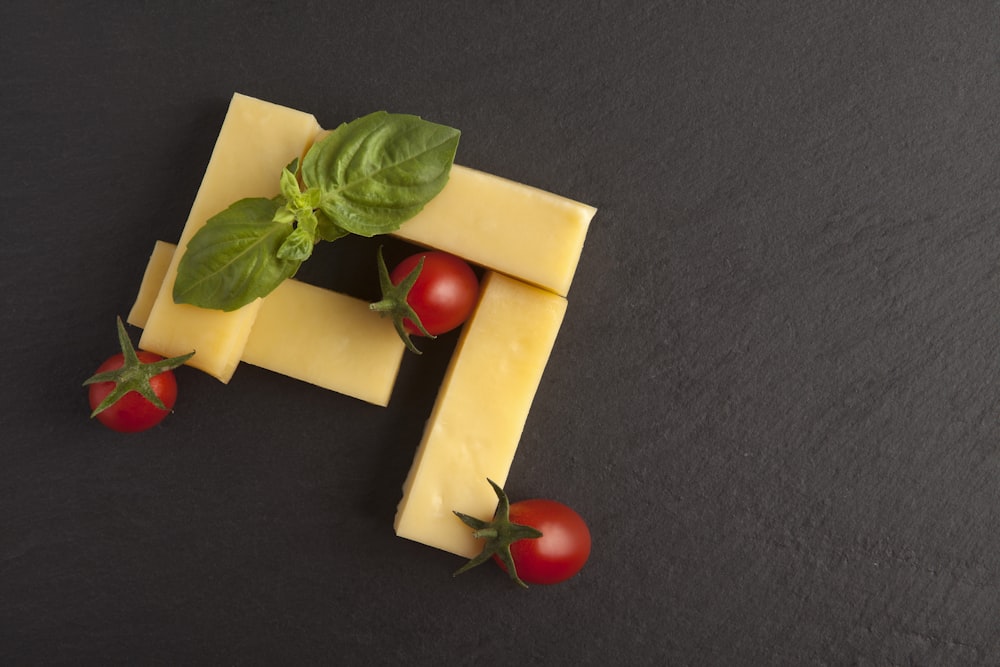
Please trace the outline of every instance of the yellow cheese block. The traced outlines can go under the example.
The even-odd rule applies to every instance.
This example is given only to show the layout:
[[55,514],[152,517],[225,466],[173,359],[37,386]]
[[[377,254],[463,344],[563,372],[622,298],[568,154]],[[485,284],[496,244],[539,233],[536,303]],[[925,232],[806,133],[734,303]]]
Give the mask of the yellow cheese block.
[[536,391],[567,307],[566,298],[490,271],[484,279],[478,308],[463,330],[404,486],[395,521],[396,535],[470,558],[481,550],[481,543],[471,537],[471,530],[453,514],[454,509],[483,519],[491,519],[498,500],[486,478],[504,485]]
[[294,280],[286,280],[264,299],[243,353],[242,361],[382,406],[387,405],[401,362],[405,347],[389,318],[383,318],[369,308],[368,302]]
[[442,250],[565,296],[568,292],[580,257],[590,222],[596,212],[596,208],[539,189],[455,164],[448,182],[442,191],[413,218],[404,223],[396,235],[417,244]]
[[[261,300],[259,312],[243,350],[242,361],[381,406],[388,404],[404,351],[404,345],[389,319],[383,319],[369,309],[368,302],[294,280],[287,280]],[[158,241],[151,256],[135,302],[128,316],[128,323],[144,327],[176,249],[174,245]]]
[[[280,170],[292,160],[302,156],[321,129],[313,115],[237,94],[232,99],[204,177],[178,245],[182,249],[210,217],[222,211],[239,199],[250,197],[270,197],[278,194]],[[188,363],[227,383],[239,361],[260,305],[258,301],[232,312],[203,309],[173,302],[172,292],[181,253],[176,253],[168,268],[166,277],[152,306],[140,343],[141,348],[169,357],[195,351],[195,355]]]

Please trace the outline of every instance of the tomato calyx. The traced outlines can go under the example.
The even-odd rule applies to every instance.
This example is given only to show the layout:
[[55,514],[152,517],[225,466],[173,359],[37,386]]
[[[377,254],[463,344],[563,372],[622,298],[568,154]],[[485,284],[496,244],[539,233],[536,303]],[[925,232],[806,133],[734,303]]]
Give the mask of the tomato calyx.
[[500,559],[512,580],[525,589],[529,586],[517,575],[516,568],[510,549],[512,544],[523,539],[536,539],[542,537],[542,533],[533,527],[514,523],[509,520],[510,503],[505,493],[494,481],[487,479],[498,496],[498,504],[491,522],[487,522],[459,512],[453,511],[464,523],[474,529],[473,537],[486,540],[483,551],[456,571],[453,576],[456,576],[491,559],[495,556]]
[[117,319],[118,336],[123,358],[122,367],[98,373],[85,380],[84,386],[102,382],[114,382],[115,387],[100,404],[95,407],[91,414],[92,418],[110,407],[131,391],[137,392],[160,410],[168,410],[152,388],[151,383],[152,378],[166,371],[179,367],[193,356],[195,352],[149,363],[140,361],[119,315]]
[[421,354],[420,350],[414,344],[409,333],[406,329],[404,321],[408,320],[420,330],[422,334],[430,338],[437,338],[428,332],[407,300],[410,291],[417,280],[423,267],[424,261],[422,256],[414,269],[408,273],[398,285],[393,284],[380,246],[377,251],[380,284],[382,293],[382,300],[370,304],[370,308],[382,316],[391,315],[397,333],[411,352]]

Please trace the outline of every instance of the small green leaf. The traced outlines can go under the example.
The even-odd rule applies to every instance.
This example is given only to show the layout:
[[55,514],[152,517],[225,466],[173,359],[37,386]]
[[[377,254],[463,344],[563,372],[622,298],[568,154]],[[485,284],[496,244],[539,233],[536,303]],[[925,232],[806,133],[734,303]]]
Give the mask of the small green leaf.
[[290,202],[297,202],[301,195],[301,193],[297,179],[294,173],[287,168],[282,170],[279,181],[281,194]]
[[307,187],[319,187],[324,195],[318,207],[338,226],[351,233],[368,236],[392,232],[422,209],[424,205],[441,191],[448,179],[460,136],[456,129],[422,120],[416,116],[383,112],[374,113],[338,127],[306,154],[302,166],[302,178]]
[[277,258],[285,260],[291,260],[304,261],[311,256],[315,244],[313,235],[308,232],[304,227],[298,227],[287,237],[277,251]]
[[173,291],[174,302],[230,312],[268,294],[285,279],[294,275],[302,261],[278,257],[278,250],[294,230],[292,226],[273,221],[280,205],[275,199],[249,198],[238,201],[222,212],[214,216],[192,237],[179,264]]
[[301,193],[301,202],[303,206],[312,209],[317,209],[323,198],[323,193],[320,187],[311,187]]
[[285,224],[291,224],[295,222],[295,214],[285,206],[281,205],[276,211],[272,219],[275,222]]
[[295,222],[296,226],[294,230],[285,240],[277,251],[277,257],[281,259],[289,259],[303,261],[310,257],[314,246],[317,241],[317,232],[318,220],[312,208],[305,206],[294,211]]

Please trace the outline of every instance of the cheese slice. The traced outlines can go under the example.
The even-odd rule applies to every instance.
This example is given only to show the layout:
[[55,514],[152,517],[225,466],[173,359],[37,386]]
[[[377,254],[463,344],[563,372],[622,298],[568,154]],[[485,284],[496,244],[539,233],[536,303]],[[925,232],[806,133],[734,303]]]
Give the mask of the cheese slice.
[[483,280],[478,308],[463,330],[404,486],[395,521],[396,535],[470,558],[481,550],[481,544],[471,536],[471,530],[452,512],[456,510],[484,519],[492,517],[498,499],[486,479],[504,485],[536,391],[568,305],[564,297],[490,271]]
[[243,353],[243,361],[381,406],[388,404],[405,348],[390,319],[373,312],[366,301],[294,280],[286,280],[264,299]]
[[[405,348],[390,321],[372,312],[365,301],[294,280],[287,280],[261,300],[260,308],[242,354],[242,361],[381,406],[388,404]],[[127,318],[130,324],[144,328],[176,248],[171,244],[158,241],[150,258],[134,304]]]
[[[222,211],[239,199],[250,197],[271,197],[278,193],[281,169],[294,159],[302,156],[321,128],[312,115],[235,93],[231,101],[204,177],[178,245],[182,249],[210,217]],[[260,305],[259,300],[232,312],[203,309],[173,302],[172,292],[181,253],[176,253],[172,259],[161,287],[149,313],[148,320],[139,344],[144,349],[169,357],[196,351],[188,364],[209,373],[223,382],[229,381],[239,361]]]
[[414,217],[404,223],[395,235],[412,242],[445,251],[470,261],[534,284],[564,296],[568,293],[582,250],[589,225],[596,212],[596,208],[533,187],[458,165],[453,165],[447,185]]

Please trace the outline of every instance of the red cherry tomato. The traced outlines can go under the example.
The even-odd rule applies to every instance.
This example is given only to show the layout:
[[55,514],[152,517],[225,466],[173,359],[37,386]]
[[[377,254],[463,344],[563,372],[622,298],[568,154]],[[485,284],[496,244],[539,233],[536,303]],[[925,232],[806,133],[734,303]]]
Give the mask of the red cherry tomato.
[[[151,428],[159,423],[168,415],[175,404],[177,396],[177,384],[174,374],[170,369],[150,378],[149,383],[154,393],[163,403],[167,409],[161,410],[136,391],[130,391],[110,406],[95,415],[96,419],[111,429],[121,432],[138,432]],[[88,393],[90,406],[93,411],[114,389],[117,383],[108,381],[90,384]],[[99,366],[95,373],[117,370],[123,366],[124,354],[118,353],[109,358]],[[148,364],[161,361],[164,357],[145,351],[136,352],[140,362]]]
[[195,352],[166,359],[147,351],[136,352],[120,317],[116,321],[121,352],[108,358],[83,385],[89,386],[88,395],[92,411],[91,415],[110,428],[122,432],[135,432],[145,430],[159,423],[171,410],[176,401],[177,385],[172,370],[189,360]]
[[[591,550],[591,537],[589,529],[580,515],[568,506],[553,500],[534,499],[511,503],[508,516],[512,523],[530,526],[543,533],[539,538],[518,540],[510,545],[510,551],[519,577],[527,583],[542,584],[555,584],[566,580],[577,574],[587,561]],[[493,556],[497,563],[506,570],[499,557]]]
[[[479,289],[478,279],[469,265],[458,257],[440,251],[430,251],[411,255],[398,264],[390,274],[391,283],[398,285],[417,265],[423,256],[424,264],[416,281],[406,297],[406,301],[413,309],[428,333],[435,336],[452,330],[464,323],[472,313],[477,301]],[[424,335],[409,319],[404,319],[404,326],[411,335]]]

